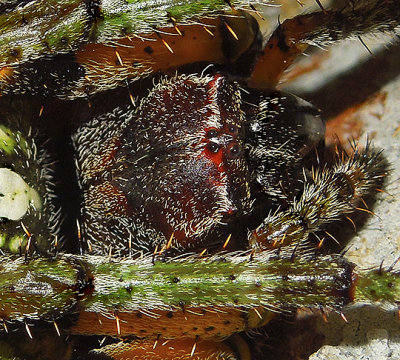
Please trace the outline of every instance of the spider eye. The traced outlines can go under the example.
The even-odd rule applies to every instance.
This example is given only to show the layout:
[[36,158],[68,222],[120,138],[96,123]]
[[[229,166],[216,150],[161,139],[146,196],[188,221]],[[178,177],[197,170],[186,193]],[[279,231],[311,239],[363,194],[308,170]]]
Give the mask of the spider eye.
[[211,129],[209,130],[208,130],[206,134],[207,138],[211,138],[219,136],[218,135],[218,131],[215,129]]
[[207,145],[207,147],[211,152],[216,153],[219,151],[220,147],[220,145],[214,142],[209,142]]
[[237,159],[240,155],[241,151],[240,147],[237,143],[233,143],[228,146],[228,155],[230,159]]
[[237,134],[238,130],[237,126],[233,125],[229,125],[228,129],[231,134]]

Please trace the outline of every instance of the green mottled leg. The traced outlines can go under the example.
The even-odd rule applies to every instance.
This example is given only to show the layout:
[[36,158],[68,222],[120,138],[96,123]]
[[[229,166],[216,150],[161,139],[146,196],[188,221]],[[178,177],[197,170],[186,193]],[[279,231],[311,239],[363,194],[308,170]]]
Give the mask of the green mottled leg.
[[31,119],[26,119],[24,111],[21,111],[22,103],[17,102],[13,105],[7,104],[0,106],[0,249],[12,253],[22,253],[35,251],[44,252],[48,251],[58,232],[59,213],[53,203],[52,194],[53,190],[51,162],[49,155],[38,146],[36,131],[31,128]]

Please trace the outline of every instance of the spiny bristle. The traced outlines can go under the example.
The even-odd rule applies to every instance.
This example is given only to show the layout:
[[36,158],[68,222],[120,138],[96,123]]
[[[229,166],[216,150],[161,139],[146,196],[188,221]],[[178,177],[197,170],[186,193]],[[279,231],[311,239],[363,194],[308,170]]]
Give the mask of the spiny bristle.
[[118,336],[119,335],[121,335],[121,331],[120,320],[118,316],[119,315],[115,315],[116,327]]
[[193,345],[192,349],[190,353],[190,357],[193,357],[194,354],[196,349],[197,343],[197,337]]
[[165,39],[161,39],[161,40],[164,45],[168,50],[169,52],[173,54],[174,52],[170,45],[167,43]]
[[55,329],[58,336],[61,336],[59,328],[56,322],[57,321],[53,321],[53,324]]
[[322,4],[320,0],[315,0],[318,5],[323,12],[326,13],[326,11]]
[[235,40],[239,40],[238,36],[237,35],[233,29],[228,25],[230,24],[225,23],[224,24],[228,30],[234,38]]
[[25,328],[28,335],[30,339],[34,339],[33,338],[31,331],[27,322],[25,322]]

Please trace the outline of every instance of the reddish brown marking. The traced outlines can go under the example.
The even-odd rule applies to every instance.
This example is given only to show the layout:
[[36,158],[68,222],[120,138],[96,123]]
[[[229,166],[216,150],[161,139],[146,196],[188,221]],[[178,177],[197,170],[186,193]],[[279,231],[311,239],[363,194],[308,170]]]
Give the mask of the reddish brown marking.
[[[218,88],[217,83],[222,77],[223,76],[219,74],[215,74],[213,78],[207,85],[208,92],[209,91],[212,89],[217,92],[218,92]],[[209,103],[211,103],[215,101],[216,100],[209,97],[208,100]]]
[[211,161],[218,170],[220,172],[225,172],[226,170],[223,163],[223,147],[220,148],[217,153],[215,153],[209,150],[206,146],[203,152],[203,153],[205,156],[206,157],[211,160]]
[[[180,339],[189,338],[193,339],[197,337],[207,340],[224,337],[250,328],[254,328],[265,324],[270,318],[265,309],[257,308],[258,314],[250,310],[245,317],[243,310],[225,308],[223,311],[216,313],[214,308],[186,308],[185,310],[167,311],[154,310],[151,317],[139,312],[124,312],[118,311],[121,335],[135,335],[150,338],[156,338],[160,335],[166,338],[178,338]],[[116,336],[116,328],[114,315],[110,314],[106,317],[93,312],[80,312],[78,322],[71,328],[71,333],[76,334],[83,334],[87,335],[91,334]],[[259,314],[267,315],[260,319]],[[101,326],[99,326],[99,317],[101,320]]]
[[112,163],[118,149],[121,143],[119,138],[118,137],[114,137],[110,142],[109,146],[107,148],[107,153],[105,153],[102,157],[102,165],[105,169],[106,168],[113,164]]
[[[172,312],[172,319],[169,312],[155,310],[151,312],[156,316],[151,317],[144,314],[140,317],[135,313],[118,312],[121,335],[134,335],[155,338],[160,334],[167,338],[195,338],[197,335],[203,339],[208,339],[215,338],[219,336],[228,336],[233,333],[243,331],[246,327],[246,321],[239,310],[227,310],[217,314],[211,309],[194,308],[184,312],[180,310]],[[70,331],[74,334],[101,334],[115,336],[116,334],[115,320],[114,316],[106,317],[90,312],[81,312],[78,321]],[[98,315],[101,319],[102,325],[98,327]],[[228,324],[225,320],[229,320]]]
[[[129,37],[118,39],[110,39],[113,45],[94,43],[88,44],[76,52],[76,61],[85,67],[87,83],[83,87],[90,86],[91,82],[99,81],[103,75],[110,76],[110,72],[117,74],[128,69],[129,76],[138,76],[159,71],[167,71],[189,63],[200,62],[228,63],[233,62],[244,52],[249,48],[254,38],[254,34],[248,31],[248,19],[240,17],[230,19],[230,25],[240,37],[235,47],[236,54],[227,59],[222,50],[225,40],[224,36],[220,31],[221,18],[199,20],[203,25],[179,25],[184,36],[177,36],[170,27],[158,29],[163,33],[162,38],[156,33],[143,35],[143,38],[135,37]],[[203,30],[204,25],[210,26],[213,30],[214,36]],[[165,46],[165,42],[171,45],[172,52]],[[115,56],[117,52],[121,61]],[[171,35],[166,34],[171,31]]]
[[14,72],[14,70],[13,68],[9,66],[5,66],[5,67],[0,68],[0,82],[9,83],[12,81],[12,76]]
[[[143,359],[150,360],[188,360],[211,359],[221,359],[221,354],[225,354],[224,359],[237,359],[236,354],[225,342],[204,341],[193,339],[182,339],[166,340],[160,337],[156,341],[152,340],[140,340],[129,342],[115,344],[107,348],[107,355],[116,360],[124,360],[128,359],[135,360]],[[196,344],[194,354],[190,353]]]
[[274,88],[282,77],[284,72],[293,62],[296,57],[307,49],[308,45],[302,41],[316,28],[322,24],[326,20],[324,14],[316,13],[301,15],[301,22],[298,17],[285,20],[275,31],[267,43],[252,73],[248,83],[250,87],[261,88]]
[[[284,74],[282,80],[281,78],[281,83],[285,83],[290,82],[304,75],[311,73],[320,69],[325,60],[329,58],[329,52],[325,51],[327,52],[322,52],[318,54],[318,56],[307,57],[308,62],[302,58],[301,60],[302,62],[300,64],[296,63],[294,67]],[[306,62],[303,65],[303,61]]]
[[[125,194],[112,184],[107,181],[98,185],[92,190],[90,200],[94,206],[103,206],[103,207],[107,204],[106,210],[108,211],[104,214],[111,216],[116,215],[124,216],[128,216],[133,212],[127,201]],[[97,201],[97,205],[95,204]]]

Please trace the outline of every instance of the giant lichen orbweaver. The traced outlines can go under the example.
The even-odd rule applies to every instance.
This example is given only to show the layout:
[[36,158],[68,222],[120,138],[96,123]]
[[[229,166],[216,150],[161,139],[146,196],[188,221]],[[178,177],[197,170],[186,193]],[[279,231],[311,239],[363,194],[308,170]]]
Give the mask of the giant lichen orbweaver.
[[[392,268],[361,272],[340,255],[321,255],[319,249],[330,234],[327,227],[362,208],[364,198],[381,189],[389,168],[382,154],[369,143],[361,150],[354,143],[348,152],[338,147],[334,155],[324,147],[325,125],[316,108],[300,98],[275,89],[289,64],[310,45],[324,46],[340,40],[377,32],[395,32],[399,22],[400,8],[397,1],[348,1],[339,9],[326,9],[284,20],[267,40],[262,37],[257,20],[263,17],[256,5],[237,1],[142,2],[138,8],[133,2],[61,1],[49,7],[50,1],[10,2],[0,5],[0,62],[0,115],[1,201],[0,315],[5,329],[0,335],[0,357],[43,358],[35,349],[47,347],[64,359],[256,359],[264,356],[249,348],[245,332],[265,326],[273,313],[287,312],[299,307],[342,309],[345,304],[355,301],[399,300],[399,278]],[[17,342],[13,333],[22,327],[30,339],[27,345]]]

